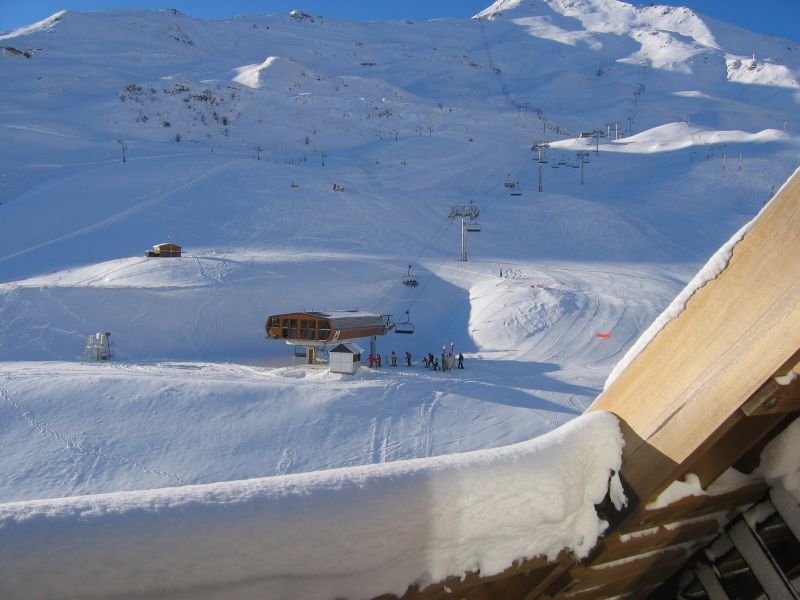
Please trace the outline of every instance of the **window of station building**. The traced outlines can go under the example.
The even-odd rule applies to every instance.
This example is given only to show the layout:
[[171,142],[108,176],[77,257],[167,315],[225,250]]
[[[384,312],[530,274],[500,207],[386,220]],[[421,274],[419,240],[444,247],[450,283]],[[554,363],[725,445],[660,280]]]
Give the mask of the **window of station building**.
[[286,340],[289,336],[289,319],[282,319],[281,322],[281,337]]
[[328,320],[318,320],[318,335],[317,339],[322,340],[326,340],[329,338],[331,330],[330,323]]
[[298,319],[293,318],[288,320],[289,324],[288,339],[298,339]]
[[314,340],[316,331],[316,322],[313,320],[302,319],[300,322],[300,334],[298,338],[308,340]]

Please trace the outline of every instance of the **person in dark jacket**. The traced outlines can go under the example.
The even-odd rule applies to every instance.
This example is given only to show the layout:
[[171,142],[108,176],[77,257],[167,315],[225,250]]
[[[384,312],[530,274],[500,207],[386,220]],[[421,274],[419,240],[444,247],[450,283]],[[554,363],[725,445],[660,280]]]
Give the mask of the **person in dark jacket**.
[[464,369],[463,362],[463,355],[464,354],[460,353],[458,355],[458,363],[457,368],[460,369]]
[[406,350],[405,354],[406,362],[407,362],[407,366],[410,367],[412,366],[411,362],[412,360],[412,356],[410,352]]

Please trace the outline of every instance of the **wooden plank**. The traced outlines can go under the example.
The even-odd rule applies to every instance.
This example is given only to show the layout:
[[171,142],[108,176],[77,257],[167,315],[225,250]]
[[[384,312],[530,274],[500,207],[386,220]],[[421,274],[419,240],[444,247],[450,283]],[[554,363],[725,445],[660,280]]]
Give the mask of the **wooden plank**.
[[670,574],[683,565],[688,555],[687,549],[682,548],[671,548],[660,552],[614,566],[607,566],[603,568],[579,565],[573,568],[569,573],[575,582],[563,591],[561,595],[573,595],[581,591],[595,589],[600,590],[613,584],[621,584],[623,589],[634,590],[638,587],[647,587],[665,579],[665,574]]
[[602,540],[603,550],[593,561],[591,565],[596,565],[642,554],[656,550],[701,539],[706,539],[719,533],[719,524],[713,517],[701,520],[678,525],[669,528],[661,526],[651,533],[642,534],[623,540],[620,534],[615,533]]
[[713,496],[690,496],[663,508],[648,510],[641,504],[619,530],[623,534],[676,522],[737,508],[744,505],[750,505],[762,498],[768,489],[768,485],[764,481],[726,493]]
[[757,415],[764,415],[785,413],[800,410],[800,377],[789,385],[781,386],[773,378],[758,390],[742,407],[742,412],[748,416]]
[[764,438],[768,438],[785,417],[784,413],[757,415],[741,418],[737,415],[731,419],[734,424],[709,447],[702,447],[701,451],[686,460],[675,479],[682,479],[688,472],[696,475],[704,489],[712,483],[730,467],[734,465],[753,448],[759,445]]
[[682,313],[662,330],[618,378],[614,384],[595,401],[589,410],[607,410],[619,415],[637,435],[637,443],[626,446],[624,476],[640,497],[645,497],[668,481],[670,474],[653,467],[649,460],[654,454],[673,464],[680,465],[721,427],[800,347],[800,241],[800,177],[800,173],[793,177],[753,223],[744,237],[734,248],[729,263],[719,276],[694,293]]
[[[522,596],[523,600],[535,600],[543,595],[548,590],[573,567],[576,563],[572,558],[566,558],[558,563],[538,582]],[[564,581],[562,586],[568,582]]]
[[[547,557],[542,556],[522,561],[516,561],[508,568],[502,572],[491,576],[482,576],[479,571],[467,573],[463,578],[454,576],[420,589],[416,586],[410,586],[401,598],[405,600],[433,600],[447,597],[452,598],[451,594],[468,592],[473,588],[484,586],[489,583],[509,578],[530,572],[537,573],[543,579],[559,560],[570,561],[568,552],[562,552],[553,563],[548,561]],[[390,596],[385,599],[381,596],[381,600],[387,600],[394,597]]]
[[649,598],[651,595],[671,573],[657,573],[656,581],[651,583],[638,583],[634,586],[628,581],[619,582],[596,588],[561,594],[555,598],[561,599],[580,600],[598,600],[624,598],[628,600]]

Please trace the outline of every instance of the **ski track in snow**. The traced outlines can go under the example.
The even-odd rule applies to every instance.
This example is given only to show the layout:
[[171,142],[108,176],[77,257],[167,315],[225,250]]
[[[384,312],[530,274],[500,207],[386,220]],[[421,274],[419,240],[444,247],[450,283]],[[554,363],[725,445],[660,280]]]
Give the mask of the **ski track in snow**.
[[[5,387],[0,384],[0,399],[13,406],[17,413],[34,429],[58,442],[67,450],[78,454],[78,460],[91,459],[94,467],[99,459],[103,459],[121,466],[133,468],[146,474],[168,478],[173,484],[182,485],[187,485],[187,481],[172,473],[145,464],[135,459],[117,455],[102,448],[88,444],[62,434],[45,422],[37,419],[33,413],[10,395]],[[75,471],[74,477],[79,477],[85,482],[84,470]]]

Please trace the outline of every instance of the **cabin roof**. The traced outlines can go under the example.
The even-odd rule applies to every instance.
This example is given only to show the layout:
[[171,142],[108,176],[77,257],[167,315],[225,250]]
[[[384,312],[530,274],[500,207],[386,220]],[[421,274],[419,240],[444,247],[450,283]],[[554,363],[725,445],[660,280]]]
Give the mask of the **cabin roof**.
[[363,353],[365,350],[358,345],[354,343],[349,342],[347,343],[341,343],[336,346],[329,351],[329,353],[345,353],[354,354]]

